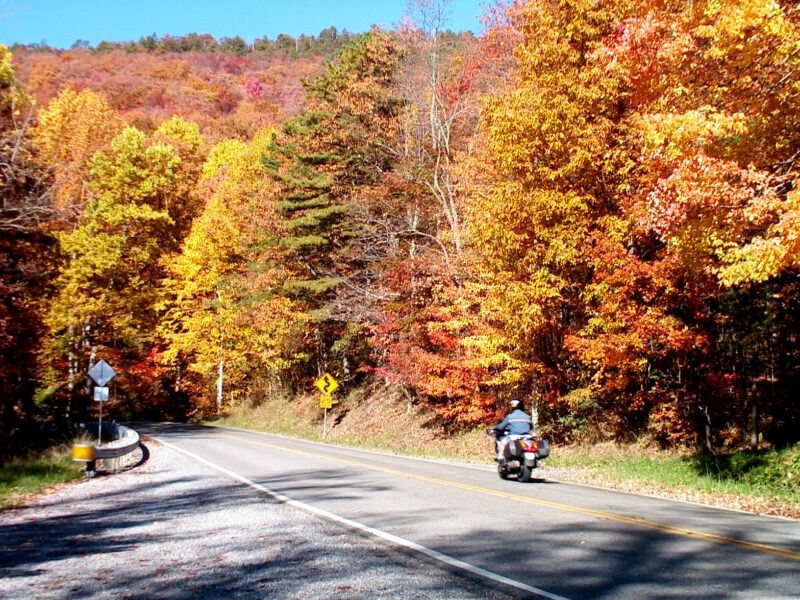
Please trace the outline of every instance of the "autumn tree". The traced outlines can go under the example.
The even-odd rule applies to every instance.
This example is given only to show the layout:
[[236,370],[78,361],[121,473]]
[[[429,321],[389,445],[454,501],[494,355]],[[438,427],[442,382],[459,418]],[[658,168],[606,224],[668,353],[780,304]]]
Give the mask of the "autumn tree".
[[[792,242],[780,249],[783,233],[789,241],[793,218],[791,133],[795,110],[790,100],[795,79],[793,9],[783,12],[761,2],[689,3],[674,1],[643,9],[636,2],[572,1],[523,3],[516,22],[523,40],[515,49],[518,71],[513,88],[486,102],[473,179],[492,168],[501,176],[486,176],[471,196],[470,225],[480,252],[488,295],[483,314],[512,341],[513,355],[533,368],[524,386],[545,405],[552,425],[616,435],[648,430],[663,441],[698,439],[710,448],[712,429],[730,430],[742,405],[779,405],[778,369],[794,370],[793,361],[763,361],[782,341],[767,324],[793,313],[789,306],[766,302],[771,289],[791,289]],[[772,381],[772,401],[764,399],[765,366]],[[742,320],[745,297],[760,317]]]
[[370,266],[375,248],[365,242],[372,236],[370,189],[391,168],[399,102],[394,90],[394,79],[402,52],[389,34],[374,30],[348,44],[316,79],[305,83],[307,104],[304,112],[287,122],[263,159],[267,172],[280,186],[278,207],[282,215],[273,234],[280,245],[287,274],[281,286],[281,293],[294,300],[301,312],[312,312],[313,318],[307,325],[308,354],[315,359],[307,367],[312,375],[334,358],[341,363],[333,370],[349,370],[348,361],[354,362],[358,344],[348,349],[349,341],[357,338],[347,332],[358,328],[365,302],[370,303]]
[[[123,363],[134,363],[149,353],[154,333],[159,282],[164,277],[160,261],[165,254],[176,251],[191,222],[196,201],[191,197],[191,181],[197,176],[198,156],[202,149],[202,141],[196,125],[175,118],[164,123],[150,136],[132,127],[124,129],[112,143],[111,154],[99,153],[94,156],[89,167],[91,179],[88,185],[93,195],[77,228],[56,234],[65,263],[56,282],[57,292],[51,303],[47,321],[53,336],[50,352],[53,361],[68,359],[68,373],[56,371],[49,376],[50,381],[67,387],[68,399],[73,396],[99,350]],[[68,405],[68,413],[77,407]]]
[[251,298],[266,285],[252,281],[270,276],[268,272],[252,273],[248,268],[255,239],[275,217],[274,183],[263,175],[260,159],[273,139],[274,129],[263,129],[248,145],[235,139],[221,142],[209,152],[198,186],[206,200],[203,212],[196,218],[179,254],[168,266],[169,277],[164,283],[166,297],[160,329],[167,345],[161,361],[183,375],[179,385],[188,389],[192,379],[198,380],[195,403],[211,396],[210,389],[215,388],[216,410],[231,402],[248,398],[261,372],[266,379],[281,371],[292,358],[287,334],[295,321],[282,307],[287,301],[281,297]]
[[89,176],[89,163],[96,151],[107,148],[111,141],[123,129],[123,121],[112,109],[104,97],[88,89],[77,92],[68,88],[38,113],[36,126],[33,132],[33,141],[41,160],[53,170],[55,185],[54,204],[65,216],[80,215],[88,199],[85,183]]
[[622,92],[620,83],[587,60],[603,36],[613,32],[618,18],[630,8],[624,3],[562,2],[555,4],[532,2],[525,4],[518,24],[522,38],[514,53],[518,66],[515,86],[485,102],[479,150],[488,154],[473,155],[469,210],[470,228],[476,248],[483,257],[481,285],[485,291],[481,317],[494,328],[495,344],[509,349],[513,361],[499,367],[501,372],[510,369],[507,379],[519,392],[533,397],[534,401],[552,403],[568,391],[571,367],[564,345],[565,335],[586,318],[580,291],[592,272],[591,258],[587,253],[595,230],[614,227],[611,201],[625,177],[624,157],[618,157],[615,127]]
[[401,384],[413,398],[433,408],[448,424],[473,424],[495,417],[507,383],[499,369],[514,362],[488,323],[480,315],[480,307],[485,299],[480,285],[476,285],[473,252],[464,224],[463,190],[469,187],[461,159],[466,156],[478,121],[480,95],[494,86],[493,75],[478,68],[471,37],[445,31],[449,2],[409,2],[409,21],[398,35],[409,49],[403,64],[403,75],[398,86],[404,101],[396,150],[398,158],[393,172],[383,179],[394,202],[394,251],[381,279],[383,302],[373,326],[376,372]]
[[462,251],[462,218],[452,175],[456,141],[460,128],[470,124],[470,117],[477,117],[477,106],[469,103],[470,96],[459,92],[455,83],[462,60],[462,48],[458,48],[458,39],[444,30],[449,17],[448,6],[450,0],[415,0],[408,3],[408,13],[412,21],[404,37],[410,50],[411,60],[407,62],[406,76],[402,85],[405,104],[403,157],[409,171],[408,176],[425,187],[438,206],[442,222],[447,224],[446,230],[436,234],[448,236],[455,254]]
[[52,182],[46,170],[39,163],[31,143],[29,126],[35,113],[31,98],[18,85],[11,54],[5,46],[0,45],[0,180],[0,463],[15,449],[19,450],[30,441],[19,434],[29,433],[26,428],[39,413],[33,403],[33,397],[37,355],[44,332],[41,325],[44,308],[42,301],[48,290],[48,282],[54,273],[53,238],[47,234],[46,226],[57,214],[51,203]]
[[[795,7],[785,4],[734,1],[700,6],[677,4],[669,14],[655,13],[624,23],[623,35],[608,45],[626,77],[638,82],[632,99],[639,114],[630,120],[644,146],[641,193],[634,201],[639,224],[651,230],[666,247],[664,254],[677,258],[696,293],[688,299],[693,311],[680,314],[689,327],[701,331],[714,344],[706,352],[698,402],[708,438],[713,424],[724,444],[744,442],[757,448],[762,421],[768,438],[782,444],[799,416],[790,399],[798,360],[786,331],[793,327],[797,299],[794,295],[796,201],[794,197],[798,65],[796,54],[798,15]],[[648,76],[632,75],[627,59],[617,58],[616,47],[626,55],[652,64]],[[687,71],[690,67],[703,75],[687,84]],[[672,29],[666,23],[677,15],[680,26]],[[678,88],[688,92],[672,102]],[[653,46],[672,49],[667,54]]]

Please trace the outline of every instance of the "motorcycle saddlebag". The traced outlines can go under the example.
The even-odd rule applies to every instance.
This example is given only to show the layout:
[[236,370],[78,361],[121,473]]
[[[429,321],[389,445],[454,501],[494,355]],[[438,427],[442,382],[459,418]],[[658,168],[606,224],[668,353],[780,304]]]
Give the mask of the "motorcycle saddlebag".
[[523,450],[521,445],[518,440],[513,439],[509,441],[504,450],[504,455],[507,460],[517,459],[522,456]]
[[536,453],[538,459],[543,459],[548,457],[550,453],[550,445],[548,441],[544,439],[540,439],[538,442],[538,449]]

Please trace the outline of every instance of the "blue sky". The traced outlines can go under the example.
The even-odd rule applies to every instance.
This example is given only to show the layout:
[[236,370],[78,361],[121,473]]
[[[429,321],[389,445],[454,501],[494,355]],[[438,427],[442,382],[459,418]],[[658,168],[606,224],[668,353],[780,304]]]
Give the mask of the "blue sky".
[[[279,33],[318,35],[322,30],[332,26],[355,33],[366,31],[374,24],[392,28],[406,13],[406,0],[103,0],[0,0],[0,43],[45,43],[56,48],[69,48],[77,40],[87,40],[94,46],[103,41],[134,41],[152,34],[180,36],[192,33],[209,33],[218,39],[240,35],[247,41],[266,36],[274,40]],[[455,31],[470,30],[477,34],[481,31],[479,19],[487,0],[452,0],[449,6],[451,16],[448,26]]]

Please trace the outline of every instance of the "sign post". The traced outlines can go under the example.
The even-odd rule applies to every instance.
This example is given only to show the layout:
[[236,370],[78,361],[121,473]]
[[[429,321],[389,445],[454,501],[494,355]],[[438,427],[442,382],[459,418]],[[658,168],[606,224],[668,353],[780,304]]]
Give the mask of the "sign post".
[[94,400],[99,402],[98,446],[102,445],[102,411],[103,403],[108,401],[109,397],[109,388],[104,386],[117,374],[106,361],[102,359],[92,367],[88,373],[97,385],[94,389]]
[[316,381],[315,385],[322,393],[319,403],[319,407],[324,409],[323,430],[323,439],[326,439],[327,429],[327,413],[328,409],[332,408],[333,402],[333,393],[339,386],[338,382],[328,373],[326,373]]

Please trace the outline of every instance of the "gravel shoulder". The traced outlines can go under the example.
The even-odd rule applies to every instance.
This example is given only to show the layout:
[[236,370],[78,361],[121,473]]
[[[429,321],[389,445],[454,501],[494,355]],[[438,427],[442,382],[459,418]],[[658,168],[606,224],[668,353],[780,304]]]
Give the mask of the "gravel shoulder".
[[511,592],[453,573],[435,563],[281,503],[253,489],[233,481],[156,442],[145,442],[145,461],[125,471],[63,485],[47,493],[32,497],[26,506],[0,513],[0,597],[11,600],[190,598],[350,599],[395,598],[424,599],[443,598],[511,598]]

